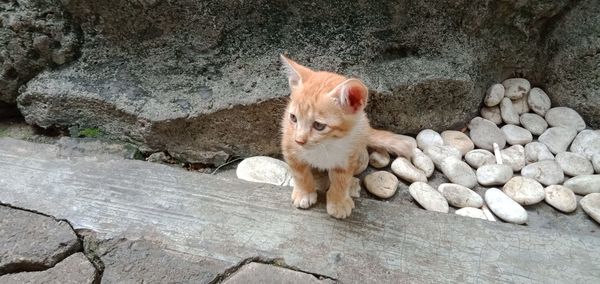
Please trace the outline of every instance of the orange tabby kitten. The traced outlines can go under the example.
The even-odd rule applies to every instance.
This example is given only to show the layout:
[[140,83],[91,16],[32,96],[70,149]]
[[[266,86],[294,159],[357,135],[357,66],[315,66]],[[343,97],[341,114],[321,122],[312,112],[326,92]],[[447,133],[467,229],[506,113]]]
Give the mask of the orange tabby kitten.
[[387,151],[400,156],[410,157],[416,145],[414,138],[371,128],[364,109],[367,103],[368,88],[359,80],[328,72],[314,71],[281,55],[281,59],[288,76],[291,93],[291,97],[282,122],[283,133],[282,142],[282,152],[293,173],[295,184],[292,194],[293,205],[299,208],[308,208],[317,202],[317,196],[312,168],[328,171],[330,185],[326,194],[327,212],[335,218],[347,218],[354,206],[350,191],[355,170],[360,166],[358,160],[360,154],[367,146],[374,149]]

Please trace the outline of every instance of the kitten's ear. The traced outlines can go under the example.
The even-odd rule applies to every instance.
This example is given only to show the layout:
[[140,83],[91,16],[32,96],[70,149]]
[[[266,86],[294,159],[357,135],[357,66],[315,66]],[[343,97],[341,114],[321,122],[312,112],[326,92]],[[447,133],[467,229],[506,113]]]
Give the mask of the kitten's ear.
[[302,80],[311,70],[308,68],[299,64],[283,55],[280,55],[280,59],[289,81],[290,88],[292,89],[296,88],[302,84]]
[[367,103],[368,95],[368,89],[360,80],[356,79],[348,79],[336,87],[331,94],[333,95],[335,100],[346,112],[351,113],[355,113],[364,109]]

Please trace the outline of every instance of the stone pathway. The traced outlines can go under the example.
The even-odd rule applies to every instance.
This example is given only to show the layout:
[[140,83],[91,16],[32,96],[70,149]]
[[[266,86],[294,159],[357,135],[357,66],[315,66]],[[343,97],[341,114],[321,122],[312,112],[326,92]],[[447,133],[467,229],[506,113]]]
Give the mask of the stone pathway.
[[[600,281],[600,240],[596,235],[525,227],[409,208],[399,203],[360,198],[353,214],[348,220],[337,220],[328,216],[321,202],[312,210],[296,210],[289,203],[290,188],[259,184],[195,173],[163,165],[123,159],[57,158],[58,146],[37,144],[11,139],[0,139],[0,203],[14,206],[5,210],[27,209],[49,215],[69,222],[82,241],[83,251],[100,275],[103,283],[134,282],[178,282],[211,283],[247,278],[244,282],[260,281],[259,277],[247,271],[262,271],[301,283],[308,277],[314,281],[421,283],[452,282],[560,282],[591,283]],[[70,257],[60,261],[76,272],[81,262],[65,263]],[[13,231],[0,230],[0,238],[4,244]],[[24,272],[0,277],[12,277],[40,272]],[[29,236],[44,234],[41,230]],[[62,273],[66,279],[70,273]]]

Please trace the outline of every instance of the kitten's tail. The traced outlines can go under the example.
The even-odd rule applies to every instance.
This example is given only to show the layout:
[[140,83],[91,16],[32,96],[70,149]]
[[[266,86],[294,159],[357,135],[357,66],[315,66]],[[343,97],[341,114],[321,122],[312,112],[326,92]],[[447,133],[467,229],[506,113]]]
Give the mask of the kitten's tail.
[[405,157],[409,159],[412,157],[414,149],[417,147],[416,141],[413,137],[392,133],[392,132],[370,128],[368,138],[368,146],[372,148],[380,150],[384,150],[388,152],[397,156],[401,156]]

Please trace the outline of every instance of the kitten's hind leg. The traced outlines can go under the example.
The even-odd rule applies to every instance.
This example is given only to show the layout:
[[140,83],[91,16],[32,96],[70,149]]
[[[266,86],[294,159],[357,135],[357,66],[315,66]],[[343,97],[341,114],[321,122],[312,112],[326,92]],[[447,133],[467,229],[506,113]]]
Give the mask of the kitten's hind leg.
[[290,163],[288,160],[288,164],[289,164],[294,176],[294,188],[292,192],[292,200],[294,207],[306,209],[308,208],[317,202],[317,194],[315,186],[315,181],[313,175],[311,171],[311,167],[305,164],[301,163]]
[[331,183],[326,195],[327,199],[327,204],[326,206],[328,214],[336,218],[342,219],[348,217],[354,207],[354,202],[350,196],[350,191],[353,181],[352,171],[345,169],[333,169],[329,171],[330,182]]

